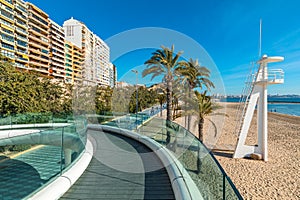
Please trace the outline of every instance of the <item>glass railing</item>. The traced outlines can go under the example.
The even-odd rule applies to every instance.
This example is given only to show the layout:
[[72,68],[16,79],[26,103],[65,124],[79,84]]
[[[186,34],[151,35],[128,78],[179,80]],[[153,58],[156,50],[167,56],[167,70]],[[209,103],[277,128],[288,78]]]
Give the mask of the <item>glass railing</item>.
[[63,114],[39,113],[32,113],[28,114],[20,114],[12,116],[0,117],[0,171],[1,183],[0,190],[1,198],[6,199],[24,199],[28,198],[46,186],[57,178],[66,170],[73,166],[80,157],[84,151],[87,138],[86,131],[87,124],[85,118],[74,118]]
[[187,171],[197,187],[203,198],[204,199],[243,199],[242,197],[232,182],[213,155],[199,139],[183,127],[173,122],[167,121],[161,118],[154,116],[160,112],[149,113],[150,109],[148,111],[137,115],[133,114],[118,113],[118,116],[114,113],[99,115],[88,116],[88,122],[93,124],[97,123],[129,130],[133,130],[142,135],[149,137],[169,149],[170,151],[180,162],[183,168],[182,170]]
[[[198,188],[204,199],[242,199],[240,194],[215,158],[202,142],[190,132],[183,127],[173,122],[167,121],[161,118],[155,117],[140,127],[137,132],[140,134],[148,136],[168,148],[181,163],[192,179]],[[155,128],[154,133],[148,130],[152,129]]]
[[0,176],[3,181],[2,184],[6,187],[0,187],[0,194],[8,199],[20,199],[27,198],[31,196],[53,181],[67,169],[71,167],[84,152],[87,139],[86,132],[88,123],[93,124],[102,124],[135,131],[140,134],[151,138],[167,148],[181,163],[182,170],[188,173],[204,199],[243,199],[216,159],[210,152],[194,135],[178,124],[164,120],[155,116],[160,111],[156,110],[148,110],[138,114],[118,113],[103,113],[100,115],[88,115],[84,118],[78,118],[70,117],[66,114],[39,113],[19,114],[0,118]]

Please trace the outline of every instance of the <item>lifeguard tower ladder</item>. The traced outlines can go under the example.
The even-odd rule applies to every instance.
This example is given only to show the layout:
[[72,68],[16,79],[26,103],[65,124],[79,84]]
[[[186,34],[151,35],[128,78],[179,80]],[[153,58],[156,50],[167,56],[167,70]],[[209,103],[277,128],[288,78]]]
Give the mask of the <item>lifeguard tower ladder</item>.
[[[271,84],[280,84],[284,83],[284,74],[283,70],[279,69],[273,70],[268,70],[267,65],[269,63],[276,62],[280,62],[284,60],[284,58],[279,56],[271,57],[265,55],[257,62],[259,66],[258,70],[251,82],[248,83],[248,90],[249,94],[246,95],[243,109],[239,118],[240,121],[238,126],[237,131],[239,135],[235,151],[233,157],[234,158],[250,157],[252,153],[260,156],[264,161],[268,161],[268,152],[267,139],[268,135],[267,106],[267,86]],[[248,132],[256,106],[257,104],[257,120],[258,128],[257,132],[258,136],[258,141],[257,145],[253,146],[245,145],[246,140]]]

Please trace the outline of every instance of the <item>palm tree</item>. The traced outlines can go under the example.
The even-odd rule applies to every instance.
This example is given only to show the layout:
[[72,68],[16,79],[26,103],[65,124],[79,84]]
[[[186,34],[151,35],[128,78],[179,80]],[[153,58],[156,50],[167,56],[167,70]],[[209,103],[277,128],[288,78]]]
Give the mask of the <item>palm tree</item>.
[[197,117],[198,129],[198,137],[201,142],[203,142],[203,134],[204,120],[205,116],[206,116],[212,113],[213,112],[213,108],[212,104],[211,99],[210,97],[206,96],[206,91],[202,94],[196,91],[195,93],[198,100],[198,113]]
[[[172,84],[174,80],[175,74],[175,70],[180,66],[180,62],[178,61],[182,53],[183,52],[177,52],[179,53],[175,54],[174,49],[174,45],[172,45],[171,49],[168,48],[163,46],[159,49],[152,53],[152,57],[144,63],[148,66],[147,67],[142,73],[143,78],[144,77],[148,75],[152,74],[151,80],[156,77],[159,76],[163,76],[163,80],[162,81],[166,83],[166,91],[167,111],[167,122],[166,126],[169,126],[169,124],[172,120],[172,98],[173,86]],[[170,133],[168,130],[167,133],[166,144],[168,145],[170,141]]]
[[198,127],[198,137],[201,142],[203,142],[203,135],[204,119],[205,117],[213,112],[213,108],[212,103],[210,97],[206,95],[207,91],[205,91],[202,94],[197,91],[195,91],[195,97],[191,99],[188,99],[188,101],[187,105],[188,109],[184,114],[185,115],[192,115],[196,117],[195,124],[196,125],[197,123]]
[[163,103],[167,102],[166,101],[166,96],[163,90],[161,89],[162,90],[158,90],[157,93],[158,93],[157,96],[157,100],[159,101],[160,105],[160,117],[162,117],[162,111]]
[[181,56],[182,52],[177,52],[179,53],[175,54],[174,49],[174,45],[172,45],[171,49],[168,48],[163,46],[159,49],[152,53],[152,57],[144,63],[148,66],[147,67],[142,73],[143,78],[144,77],[148,75],[152,74],[151,80],[156,77],[159,76],[163,76],[163,82],[166,82],[167,87],[166,90],[167,112],[167,119],[168,121],[172,121],[172,95],[173,87],[172,83],[174,79],[176,67],[177,69],[181,64],[181,62],[178,62],[179,57]]
[[[186,98],[191,98],[192,93],[193,89],[198,88],[203,89],[203,86],[205,86],[207,90],[210,90],[210,88],[214,88],[214,83],[209,80],[210,74],[210,70],[205,67],[200,65],[197,59],[196,60],[190,59],[190,61],[188,62],[182,61],[180,62],[181,66],[176,69],[176,73],[177,73],[182,76],[183,82],[187,84],[188,90]],[[188,115],[188,125],[187,129],[190,130],[191,115]]]

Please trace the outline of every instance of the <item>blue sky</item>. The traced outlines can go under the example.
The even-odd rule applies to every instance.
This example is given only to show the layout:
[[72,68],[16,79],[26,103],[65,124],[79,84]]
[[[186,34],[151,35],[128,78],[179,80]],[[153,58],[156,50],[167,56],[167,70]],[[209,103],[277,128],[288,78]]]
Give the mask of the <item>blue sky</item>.
[[[95,33],[105,40],[118,33],[135,28],[148,27],[162,27],[180,32],[194,39],[204,48],[213,60],[219,70],[223,80],[227,94],[240,94],[242,90],[246,76],[248,75],[250,63],[258,59],[259,29],[259,19],[263,19],[262,36],[262,53],[271,56],[285,56],[285,62],[270,65],[271,68],[282,68],[285,72],[285,81],[284,85],[269,86],[269,94],[300,94],[300,19],[300,1],[288,0],[189,0],[182,1],[168,0],[161,1],[139,0],[91,0],[87,1],[69,0],[60,1],[56,0],[47,1],[37,0],[30,0],[36,5],[48,13],[51,19],[61,25],[66,20],[72,17],[83,22]],[[132,54],[117,62],[119,78],[132,67],[141,63],[150,55],[146,50],[147,55],[137,51],[136,57]],[[174,40],[175,50],[180,51],[176,47],[176,41]]]

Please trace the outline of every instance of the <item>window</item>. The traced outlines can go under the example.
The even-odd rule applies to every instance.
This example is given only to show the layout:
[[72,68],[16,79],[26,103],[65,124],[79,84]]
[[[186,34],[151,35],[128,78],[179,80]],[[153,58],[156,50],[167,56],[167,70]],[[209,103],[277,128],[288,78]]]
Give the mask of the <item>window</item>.
[[[7,57],[14,58],[15,57],[14,53],[6,50],[1,50],[1,54]],[[2,46],[4,46],[3,43]]]
[[13,32],[4,28],[2,28],[3,31],[9,34],[13,34]]
[[47,50],[43,49],[41,49],[41,53],[42,51],[43,53],[48,54],[49,52]]
[[26,23],[18,19],[17,18],[17,23],[22,24],[20,25],[26,26]]
[[67,26],[67,36],[74,36],[74,27],[72,26]]
[[35,31],[41,33],[40,29],[37,28],[32,26],[31,28]]
[[12,20],[13,20],[13,15],[10,13],[4,10],[1,10],[1,14],[6,17]]
[[27,43],[23,41],[19,40],[17,40],[17,44],[18,44],[24,47],[27,47]]
[[41,57],[44,59],[48,60],[48,57],[47,57],[43,55]]
[[14,2],[11,0],[4,0],[7,2],[11,4]]
[[67,44],[65,44],[65,47],[70,48],[71,48],[71,46]]
[[31,16],[45,25],[48,26],[48,25],[47,21],[44,20],[32,13]]
[[19,5],[16,6],[16,7],[26,13],[27,13],[26,9],[23,7]]
[[2,33],[2,35],[1,33],[2,39],[3,39],[10,42],[14,42],[14,37],[7,35]]
[[48,43],[49,41],[47,38],[41,37],[41,40]]

